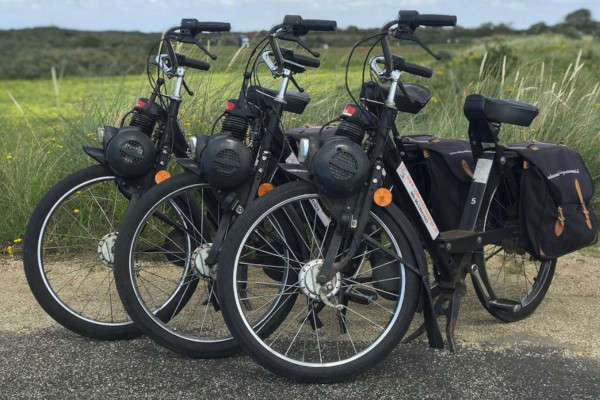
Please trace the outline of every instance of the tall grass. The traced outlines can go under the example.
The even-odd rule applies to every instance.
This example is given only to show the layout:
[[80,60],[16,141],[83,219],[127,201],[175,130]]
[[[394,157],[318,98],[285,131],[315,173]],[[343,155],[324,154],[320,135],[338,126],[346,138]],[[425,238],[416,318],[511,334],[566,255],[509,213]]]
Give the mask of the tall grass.
[[[538,38],[519,38],[504,42],[446,46],[452,56],[442,63],[433,62],[413,47],[393,48],[409,60],[432,66],[436,72],[431,80],[413,79],[431,88],[434,98],[418,116],[400,115],[396,121],[401,134],[429,133],[449,137],[466,137],[467,122],[461,111],[466,95],[473,93],[528,102],[540,107],[540,114],[529,129],[506,125],[502,127],[501,140],[505,142],[535,140],[565,143],[581,153],[597,181],[600,175],[600,45],[586,40],[569,40],[556,36],[543,36]],[[0,251],[22,236],[27,220],[35,204],[52,185],[69,173],[92,163],[81,150],[81,144],[94,144],[96,127],[105,124],[117,124],[120,118],[134,103],[137,97],[150,94],[145,76],[101,78],[54,78],[46,81],[0,81],[0,220]],[[216,50],[223,55],[213,73],[189,73],[187,80],[197,95],[185,98],[181,111],[182,127],[189,134],[209,132],[214,120],[222,112],[226,98],[236,97],[240,87],[242,62],[248,56],[248,50],[242,50],[230,68],[226,68],[236,49]],[[348,49],[323,50],[322,69],[309,71],[297,79],[313,99],[303,115],[285,115],[284,124],[289,128],[307,123],[316,124],[331,120],[338,115],[345,103],[350,101],[344,89],[344,67]],[[358,89],[360,72],[360,54],[364,54],[364,48],[353,62],[350,77],[351,87]],[[278,83],[265,73],[261,77],[261,84],[272,87]]]

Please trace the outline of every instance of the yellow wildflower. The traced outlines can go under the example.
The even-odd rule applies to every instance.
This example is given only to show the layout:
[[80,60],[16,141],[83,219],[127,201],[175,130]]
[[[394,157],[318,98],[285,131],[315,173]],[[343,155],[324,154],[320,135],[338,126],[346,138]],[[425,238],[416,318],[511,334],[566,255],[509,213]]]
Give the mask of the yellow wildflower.
[[21,243],[22,241],[22,239],[21,238],[17,238],[12,242],[17,243]]
[[434,97],[431,98],[431,101],[435,104],[439,102],[439,99],[438,98],[434,96]]
[[515,89],[513,86],[509,86],[507,89],[508,94],[509,93],[513,93]]
[[439,69],[434,73],[438,76],[442,76],[444,75],[444,71],[441,69]]
[[58,144],[55,146],[59,149],[62,149],[64,147],[62,145]]
[[13,256],[13,248],[15,247],[11,246],[9,246],[7,247],[7,251],[9,255],[9,256]]
[[13,158],[12,153],[11,155],[10,153],[6,155],[6,160],[10,161],[14,159]]
[[74,209],[73,212],[75,214],[77,214],[81,211],[78,209]]
[[76,191],[77,196],[78,195],[81,195],[81,191]]

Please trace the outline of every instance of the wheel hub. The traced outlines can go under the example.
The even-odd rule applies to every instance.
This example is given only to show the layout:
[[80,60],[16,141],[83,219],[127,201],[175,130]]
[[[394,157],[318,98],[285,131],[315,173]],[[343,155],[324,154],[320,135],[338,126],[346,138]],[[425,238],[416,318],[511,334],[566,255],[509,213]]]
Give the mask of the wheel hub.
[[321,300],[323,296],[327,298],[335,296],[339,291],[341,287],[341,275],[338,271],[333,278],[324,284],[318,283],[317,278],[323,264],[323,259],[315,259],[305,264],[301,269],[299,273],[299,278],[298,278],[301,289],[305,295],[312,299]]
[[216,279],[216,275],[217,265],[210,266],[206,262],[206,260],[212,247],[212,243],[204,243],[193,251],[191,259],[192,266],[202,277]]
[[112,267],[114,263],[114,251],[116,240],[117,240],[118,232],[111,232],[102,237],[99,242],[97,250],[98,255],[101,262],[110,267]]

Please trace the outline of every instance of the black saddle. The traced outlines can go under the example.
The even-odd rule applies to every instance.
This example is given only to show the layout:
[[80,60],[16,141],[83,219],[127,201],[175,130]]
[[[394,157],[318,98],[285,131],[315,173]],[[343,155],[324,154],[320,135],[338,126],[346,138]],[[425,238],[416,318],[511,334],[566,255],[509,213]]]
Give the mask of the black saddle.
[[465,115],[470,122],[486,120],[487,122],[500,123],[505,123],[522,126],[529,126],[539,113],[538,107],[524,103],[515,101],[490,98],[479,94],[474,94],[467,97],[465,102],[464,109]]

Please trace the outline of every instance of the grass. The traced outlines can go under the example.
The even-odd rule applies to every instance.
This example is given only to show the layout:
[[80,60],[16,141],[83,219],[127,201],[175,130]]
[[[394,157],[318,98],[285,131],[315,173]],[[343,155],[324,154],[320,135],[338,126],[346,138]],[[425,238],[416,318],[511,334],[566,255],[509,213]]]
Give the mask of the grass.
[[[589,39],[573,40],[558,36],[546,35],[536,37],[496,38],[492,41],[466,45],[454,44],[436,48],[450,54],[446,60],[437,63],[413,46],[394,48],[395,53],[403,55],[407,60],[431,66],[436,70],[432,79],[406,79],[424,84],[432,90],[434,96],[428,106],[417,116],[402,115],[396,120],[401,134],[431,133],[449,137],[466,137],[467,122],[462,113],[462,106],[466,95],[477,92],[496,97],[520,100],[537,105],[541,113],[530,128],[504,126],[501,135],[503,141],[541,140],[565,143],[581,153],[597,182],[600,177],[600,45]],[[147,96],[149,92],[146,76],[132,76],[0,81],[0,205],[0,251],[4,251],[21,238],[30,213],[44,193],[55,183],[69,173],[92,163],[81,150],[82,144],[95,144],[96,127],[105,124],[115,124],[140,96]],[[227,67],[235,48],[212,49],[222,56],[210,73],[189,72],[188,83],[197,96],[184,98],[181,116],[182,125],[188,134],[210,131],[214,118],[222,112],[226,99],[237,96],[241,79],[241,63],[249,54],[244,50],[231,68]],[[344,67],[349,49],[332,48],[322,52],[322,67],[297,77],[313,100],[302,116],[285,116],[284,125],[289,128],[307,123],[323,123],[338,116],[344,104],[350,101],[344,89]],[[362,48],[351,68],[351,87],[358,88],[360,80],[360,54],[366,54]],[[262,85],[273,87],[278,83],[265,74],[261,74]]]

